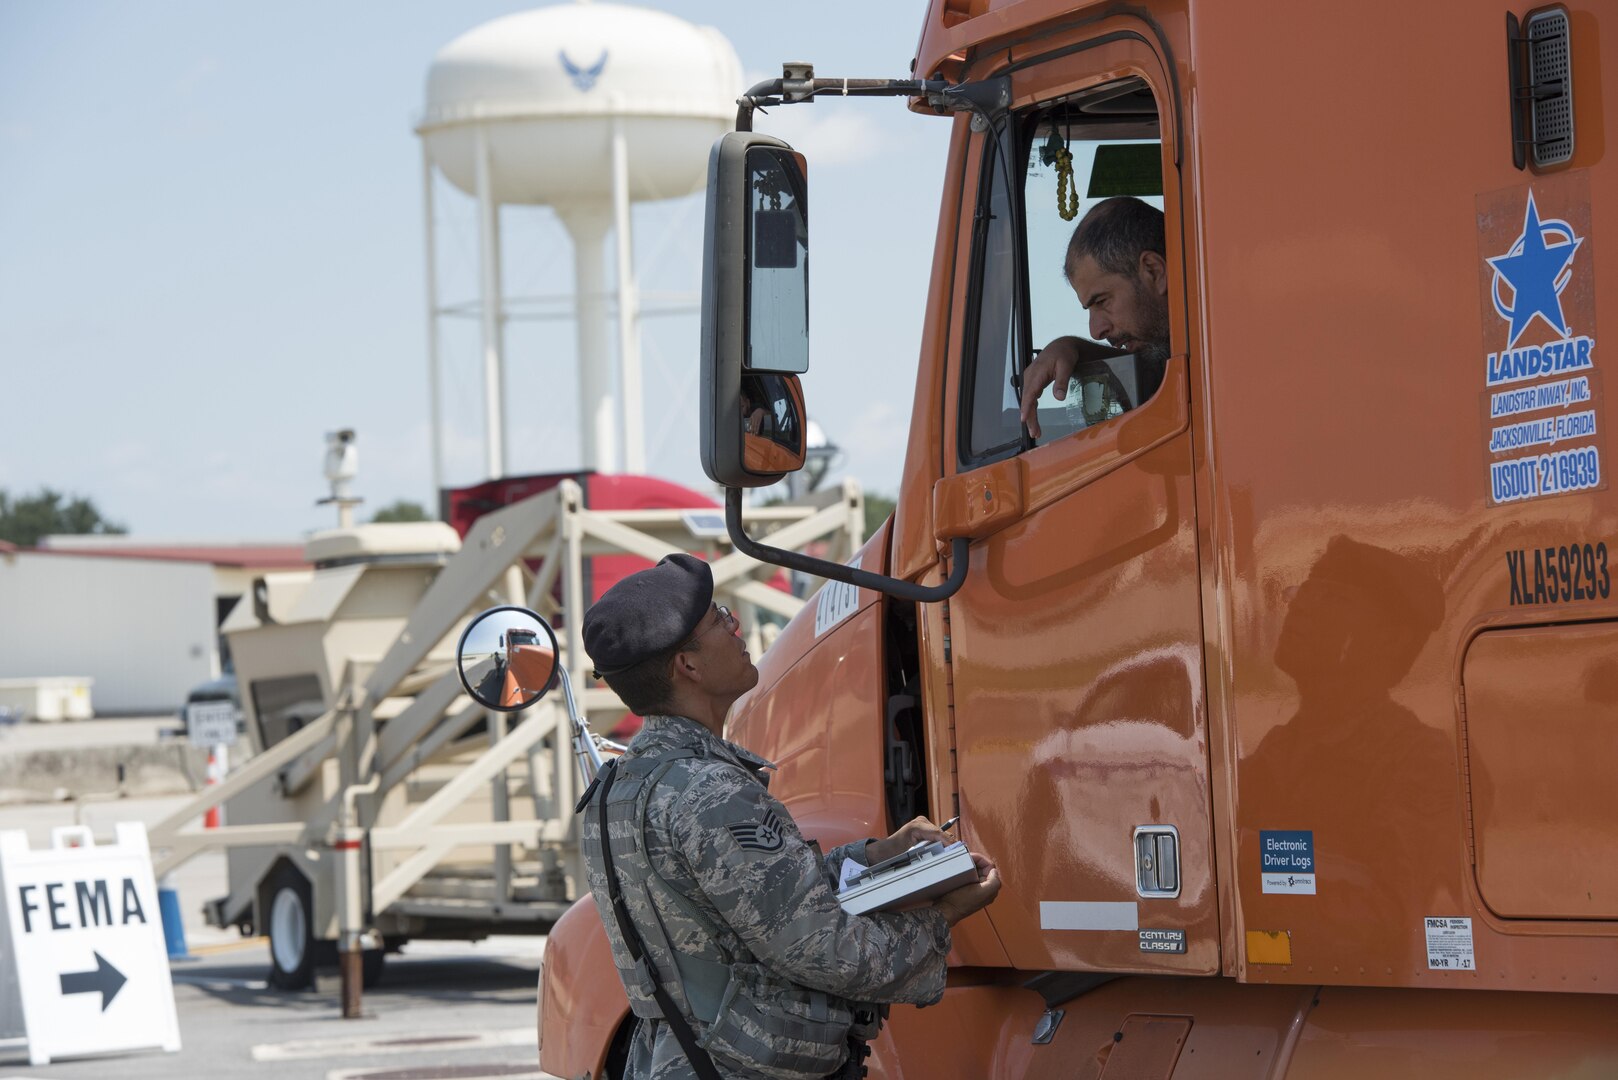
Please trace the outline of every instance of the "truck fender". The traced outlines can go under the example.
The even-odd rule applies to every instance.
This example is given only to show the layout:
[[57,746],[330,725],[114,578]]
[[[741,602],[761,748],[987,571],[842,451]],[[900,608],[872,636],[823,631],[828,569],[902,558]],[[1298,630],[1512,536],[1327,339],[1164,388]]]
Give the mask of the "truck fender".
[[574,903],[555,924],[547,938],[540,980],[539,1036],[542,1069],[559,1077],[602,1076],[614,1039],[631,1019],[628,1003],[593,896],[586,895]]

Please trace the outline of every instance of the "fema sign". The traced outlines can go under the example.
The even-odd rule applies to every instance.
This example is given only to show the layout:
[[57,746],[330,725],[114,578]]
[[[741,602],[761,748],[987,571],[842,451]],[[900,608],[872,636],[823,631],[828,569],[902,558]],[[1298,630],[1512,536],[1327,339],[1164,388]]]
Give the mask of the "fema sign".
[[1489,504],[1500,505],[1605,487],[1602,407],[1595,321],[1594,257],[1587,175],[1579,173],[1537,179],[1530,185],[1480,196],[1477,201],[1482,298],[1484,393],[1484,446]]
[[5,916],[0,922],[0,1025],[6,1034],[25,1034],[31,1064],[42,1065],[59,1058],[146,1048],[178,1051],[180,1042],[174,998],[145,829],[139,823],[119,823],[115,844],[96,846],[88,828],[55,829],[52,848],[31,851],[23,831],[0,832],[0,888]]

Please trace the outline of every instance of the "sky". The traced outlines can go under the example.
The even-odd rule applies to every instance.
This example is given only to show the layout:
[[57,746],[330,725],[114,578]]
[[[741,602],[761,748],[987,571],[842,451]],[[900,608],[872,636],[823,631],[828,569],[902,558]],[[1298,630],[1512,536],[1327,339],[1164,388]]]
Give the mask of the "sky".
[[[432,507],[421,148],[414,132],[433,55],[453,38],[495,17],[538,5],[467,0],[282,0],[254,3],[0,1],[0,488],[17,497],[44,486],[91,498],[105,516],[150,539],[287,539],[336,524],[322,470],[326,432],[348,427],[358,432],[360,517],[402,498]],[[754,125],[789,141],[809,159],[811,222],[811,370],[804,383],[811,416],[844,452],[841,471],[876,493],[898,488],[949,124],[890,100],[825,101],[775,110]],[[781,60],[811,60],[820,76],[906,77],[926,5],[819,0],[811,9],[707,0],[649,4],[722,31],[737,49],[748,82],[779,74]],[[514,323],[507,336],[511,474],[575,470],[580,462],[572,322]],[[697,453],[697,315],[692,311],[643,321],[649,471],[712,495]],[[485,480],[480,364],[475,320],[443,320],[445,482],[452,486]],[[635,261],[643,293],[694,296],[701,286],[701,195],[635,207]],[[507,211],[504,262],[508,294],[571,293],[572,253],[550,209]],[[440,178],[434,194],[442,303],[476,297],[475,204]]]

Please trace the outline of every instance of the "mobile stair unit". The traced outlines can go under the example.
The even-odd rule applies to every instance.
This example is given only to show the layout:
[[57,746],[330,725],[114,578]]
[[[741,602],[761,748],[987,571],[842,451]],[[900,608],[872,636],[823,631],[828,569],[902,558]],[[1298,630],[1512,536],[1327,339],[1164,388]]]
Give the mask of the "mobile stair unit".
[[[344,934],[363,941],[367,982],[379,974],[382,956],[412,938],[478,939],[491,933],[543,933],[585,889],[573,806],[579,794],[567,717],[557,694],[518,714],[489,713],[464,694],[454,668],[456,642],[471,615],[508,602],[532,607],[558,626],[562,657],[592,729],[607,732],[626,712],[614,693],[590,680],[581,627],[588,558],[628,554],[654,561],[675,551],[692,551],[712,561],[716,600],[743,614],[755,656],[805,600],[782,588],[781,570],[732,551],[712,524],[715,510],[587,510],[578,484],[569,482],[479,518],[462,541],[442,523],[365,526],[317,534],[307,544],[313,570],[264,576],[226,619],[253,755],[241,768],[157,825],[150,834],[159,877],[206,849],[228,851],[229,892],[206,907],[210,923],[269,935],[273,985],[304,987]],[[846,561],[861,539],[864,500],[852,482],[796,504],[747,510],[749,526],[779,548],[817,550]],[[225,807],[225,825],[204,829],[200,819],[213,806]]]

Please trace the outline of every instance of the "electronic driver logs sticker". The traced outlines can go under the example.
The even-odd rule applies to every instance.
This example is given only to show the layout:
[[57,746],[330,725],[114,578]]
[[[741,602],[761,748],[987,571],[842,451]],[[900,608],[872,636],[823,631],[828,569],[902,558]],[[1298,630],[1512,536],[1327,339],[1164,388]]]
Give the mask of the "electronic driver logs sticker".
[[1262,878],[1262,892],[1269,893],[1316,894],[1316,872],[1313,835],[1311,830],[1260,830],[1260,843]]
[[1602,395],[1598,360],[1593,243],[1588,178],[1584,173],[1571,173],[1480,196],[1476,202],[1480,258],[1482,345],[1478,360],[1484,373],[1482,445],[1488,503],[1497,506],[1605,487]]
[[1456,917],[1428,917],[1424,920],[1427,955],[1427,966],[1431,970],[1475,971],[1475,962],[1471,919]]

